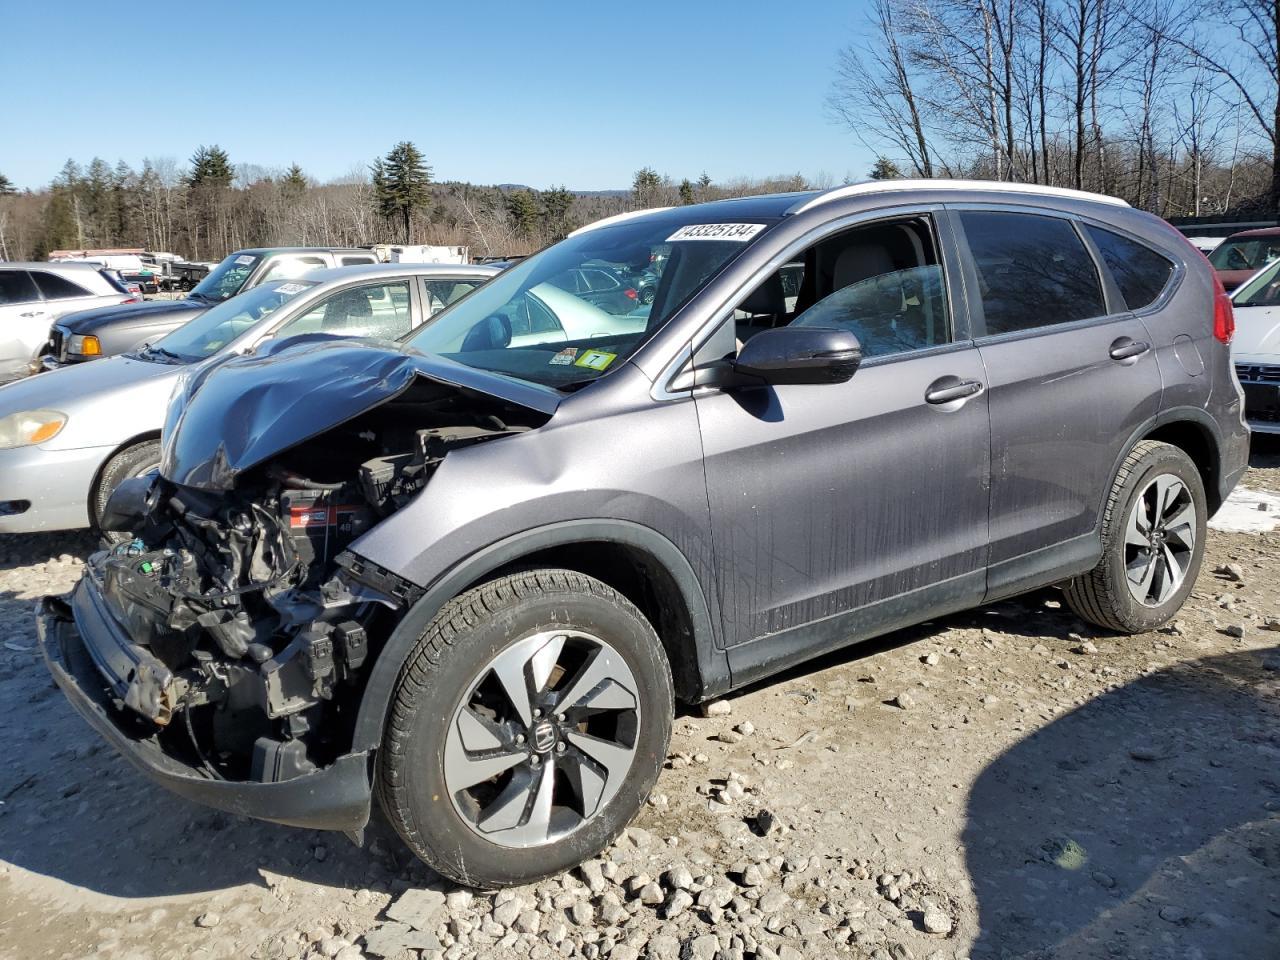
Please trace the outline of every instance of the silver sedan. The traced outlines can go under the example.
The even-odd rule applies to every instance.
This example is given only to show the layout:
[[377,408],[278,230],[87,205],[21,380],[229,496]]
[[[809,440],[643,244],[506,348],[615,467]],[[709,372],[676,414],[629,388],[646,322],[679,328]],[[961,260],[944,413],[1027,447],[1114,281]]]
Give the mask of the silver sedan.
[[300,279],[269,282],[216,306],[141,351],[91,363],[59,369],[0,387],[0,534],[83,528],[94,524],[108,496],[123,479],[153,470],[159,464],[159,439],[169,396],[185,369],[226,352],[248,353],[266,339],[314,333],[394,339],[411,331],[499,271],[494,267],[432,264],[381,264],[312,271]]

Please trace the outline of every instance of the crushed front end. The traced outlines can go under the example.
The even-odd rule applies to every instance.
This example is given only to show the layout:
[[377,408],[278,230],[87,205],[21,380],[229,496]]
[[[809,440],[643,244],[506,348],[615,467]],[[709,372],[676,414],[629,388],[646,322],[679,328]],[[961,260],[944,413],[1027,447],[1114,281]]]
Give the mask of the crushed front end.
[[370,757],[352,752],[352,735],[368,671],[395,625],[419,593],[418,588],[345,550],[352,541],[420,493],[441,461],[453,450],[527,430],[537,422],[507,423],[499,412],[437,391],[398,398],[236,472],[223,489],[183,484],[157,474],[124,482],[104,509],[104,529],[132,531],[131,538],[91,557],[81,581],[69,598],[44,601],[39,630],[51,671],[74,705],[130,760],[170,788],[212,806],[279,822],[353,832],[363,827],[369,815]]

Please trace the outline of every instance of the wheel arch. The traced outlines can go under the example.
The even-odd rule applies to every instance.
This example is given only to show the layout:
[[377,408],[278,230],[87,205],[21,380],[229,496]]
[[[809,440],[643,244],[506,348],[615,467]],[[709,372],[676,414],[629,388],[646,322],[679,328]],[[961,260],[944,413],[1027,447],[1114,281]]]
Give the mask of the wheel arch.
[[1210,516],[1222,505],[1221,476],[1222,453],[1216,424],[1205,410],[1191,407],[1181,407],[1164,411],[1132,438],[1114,467],[1112,475],[1113,480],[1124,458],[1136,443],[1145,440],[1164,442],[1183,450],[1196,466],[1202,481]]
[[374,663],[361,698],[353,734],[353,751],[375,750],[379,745],[396,682],[413,646],[442,606],[460,593],[519,568],[554,566],[573,570],[601,580],[627,597],[650,621],[666,649],[678,698],[692,702],[728,690],[730,682],[727,662],[717,642],[715,610],[687,558],[673,542],[655,530],[633,522],[617,520],[574,520],[544,526],[512,536],[479,551],[440,576],[413,604],[397,624]]
[[93,507],[103,474],[110,462],[121,453],[133,446],[146,442],[161,440],[161,430],[155,429],[142,432],[116,445],[101,461],[95,471],[87,495],[86,507],[88,514],[89,526],[96,529],[96,520]]

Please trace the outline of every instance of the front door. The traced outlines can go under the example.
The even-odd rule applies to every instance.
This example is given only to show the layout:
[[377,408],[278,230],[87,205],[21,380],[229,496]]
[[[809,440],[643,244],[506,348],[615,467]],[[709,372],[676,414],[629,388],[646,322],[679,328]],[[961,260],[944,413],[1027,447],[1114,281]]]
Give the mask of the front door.
[[726,641],[736,684],[778,664],[977,602],[984,592],[987,543],[989,432],[984,370],[978,352],[967,338],[957,340],[949,289],[929,216],[845,230],[806,252],[799,299],[787,296],[780,270],[744,298],[735,320],[739,340],[768,325],[841,326],[857,334],[865,352],[863,366],[842,384],[767,386],[712,391],[697,395]]

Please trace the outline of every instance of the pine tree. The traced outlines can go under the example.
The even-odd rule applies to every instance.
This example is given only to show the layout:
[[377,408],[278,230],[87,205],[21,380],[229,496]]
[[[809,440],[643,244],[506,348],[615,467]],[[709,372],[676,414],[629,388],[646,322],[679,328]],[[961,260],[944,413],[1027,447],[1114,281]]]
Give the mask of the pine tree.
[[556,242],[564,238],[571,229],[569,213],[574,201],[573,195],[562,185],[550,189],[542,194],[542,199],[547,237],[552,242]]
[[404,243],[411,243],[411,224],[414,211],[430,203],[431,169],[416,146],[409,141],[397,143],[386,156],[375,161],[372,167],[373,201],[380,214],[388,220],[400,216],[404,229]]
[[712,180],[708,173],[704,171],[699,178],[697,182],[699,194],[703,199],[707,199],[708,191],[712,184]]
[[903,177],[902,171],[894,161],[881,155],[876,160],[869,174],[872,180],[880,180],[899,179]]
[[306,191],[308,187],[308,180],[298,163],[293,163],[279,183],[286,198],[295,199],[300,198]]
[[636,172],[633,179],[633,194],[636,207],[642,209],[653,205],[657,191],[661,184],[661,178],[653,168],[645,166]]
[[695,203],[696,199],[692,183],[687,178],[682,180],[679,186],[679,194],[681,205],[690,205]]
[[234,179],[234,172],[226,151],[216,145],[207,147],[201,144],[191,158],[191,170],[187,179],[188,184],[193,187],[205,186],[218,187],[229,187]]
[[526,189],[512,191],[505,199],[505,203],[508,214],[518,235],[527,238],[533,236],[543,213],[536,199],[530,191]]
[[6,175],[0,172],[0,196],[16,194],[17,191],[12,182]]

